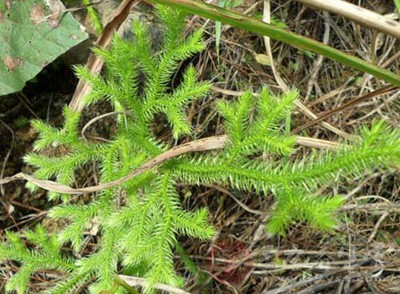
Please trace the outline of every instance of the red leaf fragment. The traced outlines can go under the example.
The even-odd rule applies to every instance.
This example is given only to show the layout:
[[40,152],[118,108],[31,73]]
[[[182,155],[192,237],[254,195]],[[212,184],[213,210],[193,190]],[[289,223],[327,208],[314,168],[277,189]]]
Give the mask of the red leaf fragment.
[[[244,243],[233,238],[229,238],[217,241],[213,246],[211,252],[211,259],[210,272],[217,281],[225,285],[235,285],[240,283],[248,277],[252,270],[252,260],[250,251]],[[217,260],[226,260],[222,261],[217,262]]]

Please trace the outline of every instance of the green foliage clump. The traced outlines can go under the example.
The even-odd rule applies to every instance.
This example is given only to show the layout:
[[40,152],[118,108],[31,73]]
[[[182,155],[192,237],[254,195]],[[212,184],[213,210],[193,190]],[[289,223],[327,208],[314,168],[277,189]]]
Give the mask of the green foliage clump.
[[[193,65],[187,68],[177,89],[171,89],[170,81],[180,62],[204,49],[201,31],[196,31],[186,39],[182,38],[184,17],[183,13],[160,7],[159,15],[165,26],[162,52],[153,52],[147,28],[137,21],[133,24],[134,42],[116,38],[110,51],[95,49],[96,53],[104,58],[107,68],[107,78],[92,76],[85,67],[76,67],[76,73],[92,84],[93,90],[84,101],[86,106],[106,99],[119,114],[117,120],[118,131],[108,143],[94,143],[80,137],[79,126],[81,115],[65,107],[64,112],[65,124],[60,130],[39,121],[34,121],[33,125],[39,132],[39,137],[34,146],[35,151],[42,151],[49,147],[62,147],[66,152],[61,156],[49,156],[37,152],[29,154],[25,157],[26,162],[37,168],[34,176],[40,179],[54,179],[58,182],[67,185],[73,185],[76,171],[86,164],[95,161],[99,164],[101,182],[108,182],[119,178],[139,167],[146,161],[164,152],[169,147],[153,136],[151,126],[157,114],[164,114],[169,123],[174,139],[190,133],[191,129],[185,113],[185,108],[191,101],[205,96],[210,87],[208,82],[198,82]],[[75,252],[81,252],[85,247],[84,236],[88,225],[95,223],[102,229],[97,251],[89,256],[74,260],[56,256],[54,248],[43,247],[43,255],[27,249],[15,234],[8,234],[9,245],[0,245],[0,259],[11,259],[22,263],[20,272],[9,281],[7,289],[24,292],[30,275],[39,269],[56,269],[69,272],[69,278],[50,289],[49,293],[73,292],[77,285],[91,282],[90,290],[94,293],[111,288],[120,263],[124,272],[136,272],[148,279],[150,287],[159,282],[174,285],[180,284],[173,267],[173,250],[177,235],[185,235],[204,240],[209,239],[216,233],[208,223],[208,212],[204,209],[192,212],[182,210],[176,185],[177,179],[174,174],[172,165],[158,168],[156,173],[149,171],[125,183],[120,187],[106,189],[97,194],[91,203],[69,204],[69,196],[51,192],[50,199],[62,198],[65,203],[50,210],[49,217],[56,219],[67,219],[69,223],[55,238],[59,250],[62,244],[69,243]],[[36,231],[28,233],[35,236]],[[37,262],[31,263],[38,256]]]
[[[90,292],[97,293],[112,288],[115,274],[122,273],[145,277],[148,281],[147,292],[158,282],[182,287],[182,282],[174,271],[173,248],[178,247],[177,236],[184,235],[205,240],[212,238],[216,232],[208,222],[208,214],[205,208],[192,212],[182,210],[176,184],[223,184],[240,190],[274,195],[277,202],[268,225],[268,230],[275,234],[283,234],[288,227],[296,221],[303,221],[319,229],[330,230],[336,225],[335,212],[342,202],[342,198],[316,195],[317,188],[341,176],[359,175],[368,170],[400,161],[400,132],[391,130],[384,122],[377,122],[369,129],[365,128],[360,133],[361,141],[345,145],[341,150],[313,154],[301,161],[293,161],[288,156],[294,152],[296,138],[281,131],[282,121],[292,112],[297,94],[294,90],[277,98],[264,88],[258,97],[246,93],[234,102],[218,102],[218,110],[223,118],[229,141],[223,150],[199,154],[186,154],[128,180],[119,186],[101,190],[90,203],[70,202],[68,195],[49,193],[51,199],[62,197],[64,202],[49,211],[49,218],[68,220],[68,224],[57,234],[46,234],[41,225],[35,230],[25,232],[26,243],[15,233],[7,233],[8,242],[0,244],[0,260],[14,260],[21,264],[21,270],[7,282],[7,291],[16,290],[20,293],[25,293],[30,276],[40,270],[55,269],[65,273],[66,279],[49,289],[48,293],[73,293],[83,285],[90,285]],[[65,151],[61,156],[50,156],[39,153],[27,154],[25,161],[37,168],[34,175],[40,179],[53,179],[65,185],[73,185],[76,171],[87,163],[95,162],[99,165],[101,183],[117,180],[170,148],[153,134],[151,126],[159,113],[165,115],[175,139],[192,132],[184,108],[192,101],[204,96],[210,88],[210,83],[197,81],[196,72],[192,66],[187,67],[179,87],[172,88],[169,81],[181,62],[204,48],[199,30],[186,38],[182,38],[184,14],[159,6],[159,15],[165,27],[162,51],[154,53],[145,27],[137,21],[133,24],[134,42],[116,38],[110,51],[96,49],[96,53],[103,57],[107,66],[106,78],[93,76],[83,67],[76,68],[77,74],[91,83],[93,90],[84,100],[86,106],[106,99],[117,113],[117,130],[108,142],[96,143],[80,138],[79,125],[81,115],[64,108],[65,124],[60,130],[37,120],[33,124],[40,134],[35,144],[36,152],[49,147],[62,146]],[[90,223],[99,226],[97,250],[90,254],[85,253],[85,233]],[[70,244],[75,254],[61,254],[63,244]]]
[[0,244],[0,258],[4,260],[4,259],[14,260],[24,264],[20,271],[7,281],[5,289],[7,291],[15,290],[19,293],[25,293],[32,274],[39,270],[48,269],[58,270],[66,272],[71,272],[76,268],[71,259],[63,257],[60,250],[62,243],[58,242],[57,237],[53,235],[49,237],[43,226],[38,225],[35,230],[25,232],[26,240],[36,245],[35,250],[30,250],[22,240],[20,235],[16,233],[8,231],[6,233],[8,244]]

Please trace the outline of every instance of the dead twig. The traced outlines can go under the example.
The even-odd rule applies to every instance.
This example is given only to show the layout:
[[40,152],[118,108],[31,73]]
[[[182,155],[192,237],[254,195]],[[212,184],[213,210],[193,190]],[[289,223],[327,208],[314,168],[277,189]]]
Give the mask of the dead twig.
[[[194,152],[203,151],[218,150],[223,148],[229,140],[227,135],[220,135],[197,140],[180,145],[169,150],[144,163],[142,166],[123,177],[113,181],[104,183],[94,186],[79,188],[74,188],[52,181],[44,180],[40,180],[30,175],[21,172],[13,176],[0,180],[0,185],[19,180],[26,180],[33,183],[42,188],[51,191],[66,194],[79,194],[95,192],[114,187],[119,185],[171,159],[187,153]],[[313,138],[297,137],[297,142],[302,145],[320,148],[331,149],[338,149],[341,145],[338,143],[315,139]]]
[[[150,284],[149,283],[146,279],[142,278],[129,276],[125,275],[118,275],[118,278],[131,287],[145,287]],[[181,294],[190,294],[190,293],[178,288],[169,285],[158,283],[152,286],[156,289],[168,292],[166,293]]]
[[[270,60],[271,67],[276,81],[279,86],[283,92],[287,92],[291,89],[285,82],[280,75],[276,68],[272,53],[270,38],[268,36],[264,36],[264,41],[266,52]],[[318,117],[312,111],[299,100],[296,100],[295,103],[298,108],[303,114],[312,119],[316,119]],[[344,138],[353,139],[353,136],[343,131],[338,129],[330,124],[323,121],[322,125],[329,130],[335,133]],[[264,0],[263,17],[263,22],[270,23],[270,0]]]
[[367,241],[369,243],[373,240],[381,224],[389,214],[390,213],[386,211],[379,219],[374,227],[374,229],[370,236],[369,237]]
[[[95,44],[97,46],[104,49],[108,48],[111,43],[114,34],[119,28],[124,21],[128,16],[135,3],[137,4],[139,2],[136,0],[123,0],[115,11],[113,18],[107,23],[97,40]],[[82,105],[81,101],[84,97],[88,95],[91,90],[91,87],[89,83],[81,79],[80,79],[77,86],[74,94],[69,105],[72,110],[78,112],[82,111]],[[104,60],[98,56],[91,53],[85,66],[89,69],[91,74],[95,75],[99,74],[104,64]]]
[[385,33],[393,36],[400,39],[400,23],[393,20],[370,10],[361,7],[342,0],[296,0],[296,1],[315,8],[324,10],[344,16],[358,23]]
[[320,122],[333,115],[336,113],[354,106],[358,104],[367,99],[390,93],[391,92],[399,89],[399,87],[390,85],[377,90],[362,96],[351,99],[350,101],[335,109],[328,111],[325,113],[319,116],[313,120],[308,122],[292,131],[292,135],[299,132],[315,124]]

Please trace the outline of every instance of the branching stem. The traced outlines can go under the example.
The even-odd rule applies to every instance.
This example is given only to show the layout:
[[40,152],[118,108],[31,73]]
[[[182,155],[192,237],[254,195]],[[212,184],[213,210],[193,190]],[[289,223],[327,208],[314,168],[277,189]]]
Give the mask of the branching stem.
[[[217,150],[222,149],[228,141],[228,135],[222,135],[220,136],[214,136],[189,142],[173,148],[157,156],[143,164],[143,165],[125,176],[113,181],[108,182],[93,186],[81,188],[74,188],[52,181],[44,180],[40,180],[30,175],[20,172],[13,176],[4,178],[0,180],[0,185],[9,183],[18,180],[26,180],[46,190],[66,194],[79,194],[95,192],[114,187],[119,185],[171,159],[190,152]],[[325,149],[337,149],[340,147],[340,143],[312,138],[297,136],[297,144],[304,146]]]

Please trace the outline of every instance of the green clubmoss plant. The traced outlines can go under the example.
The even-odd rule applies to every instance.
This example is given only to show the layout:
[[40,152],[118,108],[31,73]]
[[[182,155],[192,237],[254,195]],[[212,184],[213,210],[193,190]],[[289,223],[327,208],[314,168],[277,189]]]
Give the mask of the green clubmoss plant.
[[[240,190],[275,196],[276,202],[266,229],[273,234],[284,234],[288,227],[296,221],[303,221],[320,230],[332,230],[337,223],[335,214],[343,198],[317,194],[318,188],[331,182],[341,176],[359,176],[370,170],[400,162],[400,132],[389,128],[383,121],[375,122],[371,127],[360,130],[358,142],[346,142],[339,151],[316,151],[301,160],[294,160],[289,156],[295,152],[296,137],[282,131],[282,123],[292,112],[297,94],[294,90],[277,97],[264,88],[258,96],[246,93],[234,102],[218,101],[217,108],[223,119],[228,140],[222,150],[183,154],[127,180],[120,185],[104,189],[92,196],[91,200],[70,200],[70,196],[51,192],[50,199],[62,198],[63,203],[51,209],[47,217],[68,222],[59,232],[49,233],[42,225],[21,235],[10,231],[6,232],[7,241],[0,244],[0,259],[17,261],[21,269],[8,280],[5,291],[26,293],[31,276],[39,271],[52,270],[63,273],[62,278],[46,291],[50,293],[78,293],[82,287],[88,287],[93,294],[112,289],[114,277],[119,273],[143,277],[148,281],[145,291],[151,292],[156,282],[183,287],[183,279],[178,277],[174,269],[173,252],[178,245],[177,236],[182,235],[209,241],[215,234],[215,230],[208,222],[208,210],[187,211],[182,209],[176,183],[191,185],[218,184]],[[39,179],[52,179],[64,185],[74,185],[76,171],[94,161],[99,168],[98,182],[105,183],[119,179],[172,147],[154,134],[152,126],[159,113],[166,117],[174,140],[191,134],[191,127],[186,116],[185,109],[189,103],[207,94],[211,84],[198,81],[194,67],[188,66],[178,87],[172,87],[170,81],[180,62],[203,50],[202,33],[198,30],[183,39],[184,14],[158,6],[158,14],[165,27],[161,50],[154,53],[146,28],[139,21],[133,24],[134,42],[116,37],[110,50],[94,50],[106,60],[106,77],[93,76],[83,67],[76,67],[77,74],[89,82],[94,90],[84,99],[85,106],[105,100],[111,104],[117,117],[116,130],[108,141],[94,142],[82,137],[79,125],[82,115],[64,108],[64,127],[56,128],[40,121],[32,122],[39,133],[34,152],[25,157],[25,161],[36,168],[34,176]],[[98,226],[96,250],[85,250],[87,230],[91,226]],[[47,155],[42,151],[50,147],[62,147],[63,152],[57,156]],[[118,293],[125,293],[121,287]]]

